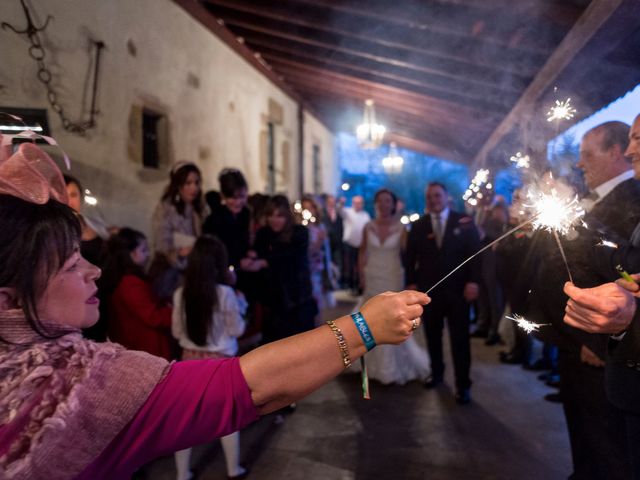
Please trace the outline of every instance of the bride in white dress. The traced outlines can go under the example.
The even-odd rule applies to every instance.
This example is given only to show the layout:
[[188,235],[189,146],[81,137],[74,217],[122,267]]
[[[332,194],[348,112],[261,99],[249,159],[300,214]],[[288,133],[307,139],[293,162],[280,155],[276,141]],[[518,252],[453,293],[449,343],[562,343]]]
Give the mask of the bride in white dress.
[[[400,291],[404,289],[405,283],[401,254],[404,247],[407,233],[405,228],[395,217],[397,198],[390,190],[382,189],[377,192],[374,198],[375,204],[376,218],[365,226],[359,257],[359,265],[363,291],[362,304],[373,296],[386,291]],[[415,334],[401,345],[379,345],[366,355],[366,362],[369,378],[377,380],[384,384],[404,384],[413,380],[425,381],[430,372],[428,356],[425,349],[416,342]]]

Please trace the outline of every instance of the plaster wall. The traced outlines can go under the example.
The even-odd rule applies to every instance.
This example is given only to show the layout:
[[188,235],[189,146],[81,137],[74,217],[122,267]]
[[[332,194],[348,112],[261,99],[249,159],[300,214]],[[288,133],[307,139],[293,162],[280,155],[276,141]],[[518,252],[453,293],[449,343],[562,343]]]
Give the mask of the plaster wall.
[[[107,223],[130,226],[148,232],[151,214],[167,182],[170,163],[185,159],[197,162],[203,173],[204,190],[217,188],[217,173],[224,167],[235,167],[245,172],[251,191],[265,191],[267,185],[266,142],[267,123],[273,119],[274,106],[281,114],[275,125],[276,190],[285,192],[293,198],[298,196],[298,134],[296,102],[225,44],[170,0],[30,0],[35,22],[39,26],[49,14],[54,17],[40,37],[46,52],[45,62],[53,74],[53,85],[68,116],[75,121],[88,118],[93,56],[89,39],[101,40],[107,44],[102,56],[99,91],[97,127],[83,137],[65,132],[57,115],[48,104],[44,87],[37,79],[36,62],[28,56],[28,39],[0,28],[0,107],[46,108],[52,135],[58,140],[72,160],[72,174],[94,192]],[[143,107],[161,113],[167,121],[166,156],[158,170],[143,167],[136,142],[140,133],[140,114]],[[331,133],[311,115],[305,113],[306,137],[322,142],[323,161],[328,165],[323,181],[330,190],[335,166]],[[2,1],[0,19],[21,28],[26,24],[19,0]],[[305,149],[305,158],[311,155],[311,146]]]

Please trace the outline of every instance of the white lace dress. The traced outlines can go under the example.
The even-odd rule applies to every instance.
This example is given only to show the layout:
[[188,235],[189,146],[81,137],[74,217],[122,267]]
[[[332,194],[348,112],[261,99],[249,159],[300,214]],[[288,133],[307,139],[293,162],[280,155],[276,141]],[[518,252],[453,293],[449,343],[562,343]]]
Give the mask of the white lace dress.
[[[374,296],[385,291],[400,291],[404,289],[404,270],[401,259],[401,246],[404,228],[400,223],[393,227],[391,234],[382,243],[377,233],[376,225],[372,222],[365,227],[365,232],[367,243],[367,255],[364,270],[365,286],[362,303]],[[429,361],[426,349],[416,341],[416,335],[423,335],[422,326],[406,341],[400,345],[379,345],[366,355],[366,362],[369,378],[374,379],[384,384],[404,384],[413,380],[425,380],[430,372]]]

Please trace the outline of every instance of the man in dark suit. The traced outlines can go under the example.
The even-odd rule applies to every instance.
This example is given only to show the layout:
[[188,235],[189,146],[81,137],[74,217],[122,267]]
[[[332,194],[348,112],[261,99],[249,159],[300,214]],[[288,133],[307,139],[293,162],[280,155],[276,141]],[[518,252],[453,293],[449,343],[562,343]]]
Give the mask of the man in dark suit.
[[[571,298],[567,304],[564,321],[570,325],[590,333],[609,335],[608,350],[605,362],[605,382],[607,397],[611,403],[623,412],[628,442],[628,449],[632,464],[633,478],[640,479],[640,309],[636,300],[620,286],[611,283],[607,283],[591,289],[582,289],[570,284],[565,285],[565,292]],[[595,267],[605,274],[612,272],[618,264],[627,271],[640,273],[640,224],[637,224],[630,239],[615,238],[615,234],[605,229],[603,233],[606,239],[619,241],[619,247],[614,249],[595,247],[592,252]],[[629,134],[629,146],[624,154],[631,160],[636,180],[640,180],[640,114],[635,120]],[[634,275],[636,283],[631,283],[620,280],[616,281],[634,295],[640,299],[639,275]]]
[[[540,330],[544,339],[556,344],[560,348],[559,366],[561,378],[561,395],[570,438],[575,478],[603,479],[616,478],[630,478],[630,459],[627,453],[627,443],[623,413],[607,400],[605,388],[605,361],[609,336],[586,332],[562,322],[567,298],[562,289],[568,277],[558,267],[561,262],[552,246],[546,253],[538,281],[533,292],[531,319],[553,324]],[[607,122],[587,132],[581,141],[579,166],[583,171],[587,185],[598,198],[590,205],[585,205],[588,211],[584,219],[589,228],[577,228],[577,238],[566,237],[562,240],[575,284],[581,288],[593,287],[618,278],[614,269],[607,270],[599,269],[593,255],[593,247],[600,239],[596,226],[602,226],[619,237],[630,238],[636,224],[640,223],[640,182],[634,180],[630,164],[624,155],[628,142],[629,126],[620,122]]]
[[[408,237],[406,256],[406,272],[408,289],[427,290],[479,249],[479,234],[470,216],[449,210],[447,190],[444,185],[434,182],[428,185],[425,196],[428,214],[415,222]],[[443,381],[444,366],[442,347],[442,334],[445,316],[447,319],[454,365],[456,388],[456,401],[461,404],[469,403],[471,381],[469,375],[471,361],[469,331],[469,303],[478,297],[479,268],[477,262],[471,261],[430,292],[432,302],[422,315],[431,362],[432,374],[425,384],[425,388],[433,388]]]

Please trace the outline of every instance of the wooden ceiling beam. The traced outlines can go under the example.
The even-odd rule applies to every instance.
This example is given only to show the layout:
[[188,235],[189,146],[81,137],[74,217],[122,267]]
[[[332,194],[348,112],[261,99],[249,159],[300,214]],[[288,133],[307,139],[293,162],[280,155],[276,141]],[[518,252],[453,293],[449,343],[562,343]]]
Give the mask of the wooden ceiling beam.
[[[286,32],[282,30],[255,24],[241,20],[231,19],[226,19],[225,23],[229,25],[241,37],[246,36],[248,32],[257,32],[261,34],[282,39],[302,45],[306,45],[334,51],[375,62],[381,64],[409,70],[419,73],[431,75],[436,75],[456,79],[460,79],[459,75],[454,74],[444,71],[388,56],[378,54],[374,54],[335,43],[329,43],[317,40],[314,38]],[[472,81],[485,85],[488,88],[495,88],[495,82],[493,82],[477,78]],[[516,76],[513,81],[518,81]]]
[[508,109],[507,98],[485,98],[465,92],[455,94],[439,89],[430,87],[428,88],[419,87],[406,82],[391,80],[375,73],[363,77],[356,69],[341,68],[328,64],[322,66],[299,62],[269,55],[263,56],[274,68],[282,73],[286,72],[286,67],[297,69],[312,67],[320,71],[335,73],[349,77],[378,84],[387,85],[403,90],[410,91],[430,97],[434,97],[446,100],[457,107],[472,105],[478,110],[483,111],[494,111],[500,113],[505,113]]
[[461,87],[457,89],[430,84],[386,72],[377,72],[355,65],[330,59],[323,61],[319,59],[313,60],[305,55],[301,60],[296,56],[294,61],[293,56],[287,57],[264,50],[260,50],[263,58],[278,70],[280,64],[291,62],[315,66],[320,68],[374,81],[396,85],[409,90],[423,91],[433,96],[448,98],[457,103],[474,103],[491,108],[495,108],[505,112],[518,97],[486,93],[478,93]]
[[564,70],[602,26],[626,0],[593,0],[575,25],[558,46],[553,53],[514,106],[488,138],[475,157],[473,163],[478,166],[485,165],[491,152],[511,130],[529,121],[532,114],[536,109],[536,103]]
[[390,79],[428,88],[440,88],[457,95],[460,91],[481,90],[485,96],[503,97],[507,93],[513,95],[518,94],[523,90],[512,84],[503,85],[497,82],[491,82],[481,81],[468,72],[468,74],[443,74],[425,75],[392,66],[376,64],[372,65],[370,61],[357,58],[350,54],[343,54],[329,48],[319,47],[296,48],[289,43],[285,45],[272,38],[266,38],[249,33],[242,36],[245,42],[258,52],[265,54],[265,49],[274,55],[307,59],[317,63],[331,64],[345,68],[357,69],[365,73],[385,76]]
[[[296,0],[292,3],[300,3],[315,7],[322,6],[341,13],[369,19],[380,25],[393,25],[400,28],[416,31],[423,34],[427,32],[451,38],[452,43],[462,40],[481,42],[496,48],[509,48],[519,52],[524,55],[533,53],[547,55],[549,50],[528,46],[524,48],[519,45],[516,49],[501,37],[485,36],[480,38],[472,36],[472,29],[466,25],[453,21],[447,23],[439,21],[437,17],[426,15],[419,18],[412,16],[412,10],[405,4],[395,9],[391,15],[388,10],[383,12],[377,11],[369,1],[367,5],[357,6],[349,5],[349,2],[330,0]],[[493,10],[485,13],[488,15],[504,14],[510,10],[504,9]],[[523,20],[513,15],[510,19],[504,19],[504,23],[513,24]],[[410,15],[405,17],[403,10],[409,11]],[[424,7],[424,1],[419,6]]]
[[397,99],[410,103],[422,105],[426,108],[433,108],[444,113],[463,115],[472,120],[494,119],[503,118],[496,112],[484,111],[469,105],[460,105],[444,100],[382,84],[306,65],[291,67],[283,64],[280,68],[285,80],[287,76],[309,75],[308,83],[312,85],[316,80],[325,80],[333,84],[336,89],[342,88],[343,85],[361,88],[363,92],[368,93],[368,98],[386,97],[393,101]]
[[[451,128],[478,133],[487,136],[491,130],[491,124],[486,121],[482,122],[470,122],[468,118],[450,111],[446,112],[424,108],[419,105],[403,103],[397,100],[390,99],[385,96],[376,96],[376,106],[386,111],[401,112],[407,120],[415,123],[424,122],[428,124],[439,124]],[[346,85],[336,89],[334,84],[324,83],[319,81],[315,81],[312,85],[305,81],[299,82],[288,79],[292,86],[305,97],[320,99],[345,104],[356,104],[360,110],[363,108],[364,102],[369,97],[364,91],[352,90]]]
[[457,71],[466,67],[481,71],[498,71],[519,77],[526,78],[526,73],[509,65],[505,66],[497,63],[489,66],[485,62],[481,62],[472,57],[457,54],[450,50],[446,51],[438,50],[431,45],[421,46],[416,46],[412,43],[394,41],[384,37],[372,35],[365,35],[352,30],[337,28],[331,24],[308,21],[300,17],[294,12],[279,13],[273,9],[253,4],[240,3],[235,0],[205,0],[206,4],[224,9],[221,16],[228,16],[227,12],[231,10],[297,26],[316,30],[340,36],[344,38],[351,38],[376,45],[410,52],[414,55],[418,55],[428,62],[440,62],[447,66],[447,70]]

